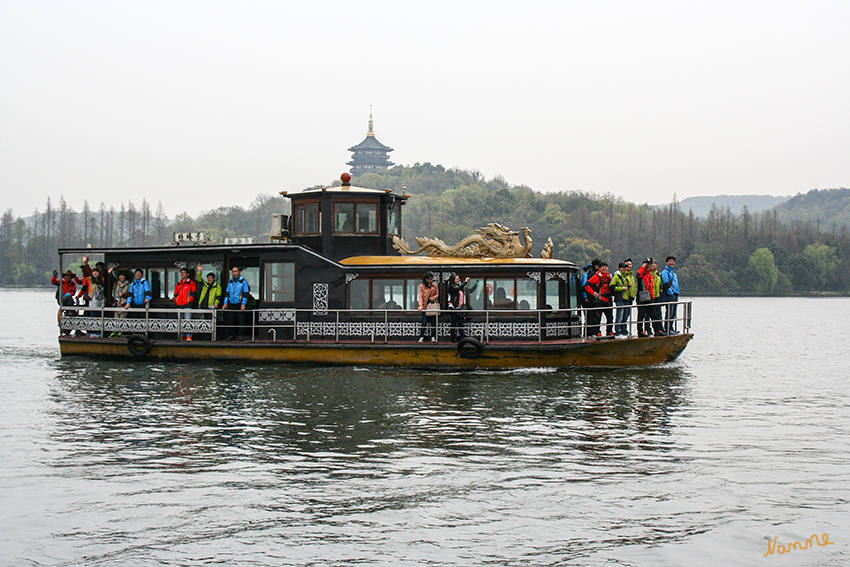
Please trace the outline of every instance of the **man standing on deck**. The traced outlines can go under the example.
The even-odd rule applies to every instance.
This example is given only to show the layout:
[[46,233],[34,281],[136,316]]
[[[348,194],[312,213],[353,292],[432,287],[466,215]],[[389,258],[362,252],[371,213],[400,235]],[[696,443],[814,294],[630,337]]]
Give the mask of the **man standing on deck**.
[[[195,283],[189,276],[189,272],[187,268],[180,269],[181,280],[175,285],[174,300],[179,310],[178,314],[179,320],[191,320],[191,308],[195,300],[197,293],[197,287]],[[192,341],[192,333],[182,333],[178,336],[178,340]]]
[[665,310],[665,332],[669,335],[679,334],[675,329],[675,321],[677,314],[677,304],[679,297],[679,284],[677,274],[675,270],[676,262],[676,258],[671,255],[666,258],[666,266],[661,273],[662,289],[662,301],[666,303]]
[[588,311],[588,337],[601,337],[602,335],[600,328],[602,315],[606,316],[607,332],[607,336],[613,336],[614,328],[614,324],[611,307],[612,303],[610,289],[611,276],[609,272],[609,268],[607,262],[600,262],[598,271],[589,278],[585,287],[585,292],[590,296],[592,311]]
[[[585,267],[581,279],[580,285],[582,302],[581,307],[588,309],[590,307],[592,302],[592,297],[588,295],[585,288],[590,277],[594,275],[598,269],[599,265],[601,261],[596,257],[592,262]],[[593,318],[593,312],[587,311],[585,314],[585,325],[590,325]],[[587,332],[585,336],[591,336]]]
[[617,306],[615,317],[615,338],[622,339],[628,338],[629,334],[628,323],[631,311],[631,305],[634,300],[636,293],[636,282],[635,277],[632,273],[632,269],[633,265],[632,260],[629,258],[620,263],[618,271],[613,275],[610,287],[613,293],[615,302]]
[[130,283],[127,300],[125,304],[125,310],[134,307],[143,307],[148,308],[151,300],[152,294],[151,287],[147,280],[143,277],[144,273],[141,268],[137,268],[134,273],[134,280]]
[[232,277],[227,286],[225,293],[223,306],[225,310],[226,316],[225,324],[227,328],[227,340],[235,340],[244,341],[244,329],[246,326],[246,308],[248,301],[248,295],[250,291],[249,285],[241,275],[241,270],[234,266],[231,271]]

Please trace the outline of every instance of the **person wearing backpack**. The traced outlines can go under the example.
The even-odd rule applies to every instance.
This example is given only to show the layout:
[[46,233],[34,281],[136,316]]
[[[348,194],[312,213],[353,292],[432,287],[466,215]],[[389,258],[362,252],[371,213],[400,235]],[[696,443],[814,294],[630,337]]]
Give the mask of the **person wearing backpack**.
[[228,340],[244,340],[244,330],[247,325],[247,314],[246,310],[250,294],[250,287],[246,280],[242,277],[240,268],[234,266],[231,270],[232,277],[227,285],[223,301],[223,306],[226,315],[225,322]]
[[637,324],[638,338],[648,337],[652,335],[651,319],[654,312],[653,299],[654,279],[653,272],[649,269],[654,260],[650,257],[644,259],[636,274],[636,298],[638,306]]
[[615,315],[615,338],[620,339],[625,339],[629,337],[628,323],[631,311],[631,305],[635,298],[637,285],[635,277],[632,273],[632,261],[630,258],[620,262],[618,271],[613,275],[610,287],[613,293],[615,303],[617,307]]
[[591,309],[588,313],[588,337],[602,337],[600,328],[602,315],[606,316],[607,335],[613,336],[614,323],[612,313],[612,295],[610,291],[610,283],[612,278],[609,272],[609,268],[607,262],[600,262],[598,271],[589,278],[584,289],[590,299]]
[[675,322],[677,315],[677,303],[679,299],[679,282],[677,274],[675,270],[676,262],[676,258],[670,254],[665,260],[666,266],[661,273],[662,291],[662,298],[665,303],[665,332],[669,335],[679,334],[675,329]]

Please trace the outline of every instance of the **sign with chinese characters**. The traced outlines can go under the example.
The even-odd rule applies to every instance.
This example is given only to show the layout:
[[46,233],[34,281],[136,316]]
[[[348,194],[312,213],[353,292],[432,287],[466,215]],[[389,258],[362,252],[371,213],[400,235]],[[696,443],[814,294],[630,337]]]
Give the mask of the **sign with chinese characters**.
[[256,244],[256,237],[250,236],[243,236],[241,237],[226,237],[222,240],[224,245],[235,245]]
[[190,232],[177,232],[173,233],[172,243],[176,244],[204,244],[210,241],[210,234],[206,231],[192,231]]

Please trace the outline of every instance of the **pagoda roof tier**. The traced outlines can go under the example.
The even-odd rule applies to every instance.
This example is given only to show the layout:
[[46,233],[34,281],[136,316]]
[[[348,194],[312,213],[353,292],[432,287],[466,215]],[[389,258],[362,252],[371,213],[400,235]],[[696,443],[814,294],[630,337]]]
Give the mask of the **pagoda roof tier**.
[[373,134],[367,136],[361,143],[348,149],[348,151],[355,151],[371,149],[389,152],[393,151],[393,148],[385,145],[378,141]]

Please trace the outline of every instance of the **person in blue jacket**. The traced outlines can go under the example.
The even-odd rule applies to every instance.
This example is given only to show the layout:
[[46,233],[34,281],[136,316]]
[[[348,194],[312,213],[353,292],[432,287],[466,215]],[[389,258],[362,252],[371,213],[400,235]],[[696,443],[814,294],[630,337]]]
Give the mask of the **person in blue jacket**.
[[680,290],[677,274],[675,270],[676,262],[676,258],[671,255],[666,258],[666,267],[661,271],[662,293],[661,302],[667,303],[665,311],[665,330],[668,335],[679,334],[675,329],[675,321],[677,314],[677,304]]
[[244,340],[244,329],[247,324],[247,314],[246,310],[250,291],[250,287],[246,280],[242,277],[240,268],[234,266],[231,271],[232,276],[227,285],[224,296],[223,305],[226,317],[225,324],[227,331],[227,340]]
[[149,307],[152,295],[151,287],[148,281],[143,277],[144,273],[141,268],[137,268],[134,273],[134,280],[130,283],[127,300],[124,307],[129,310],[132,307]]

